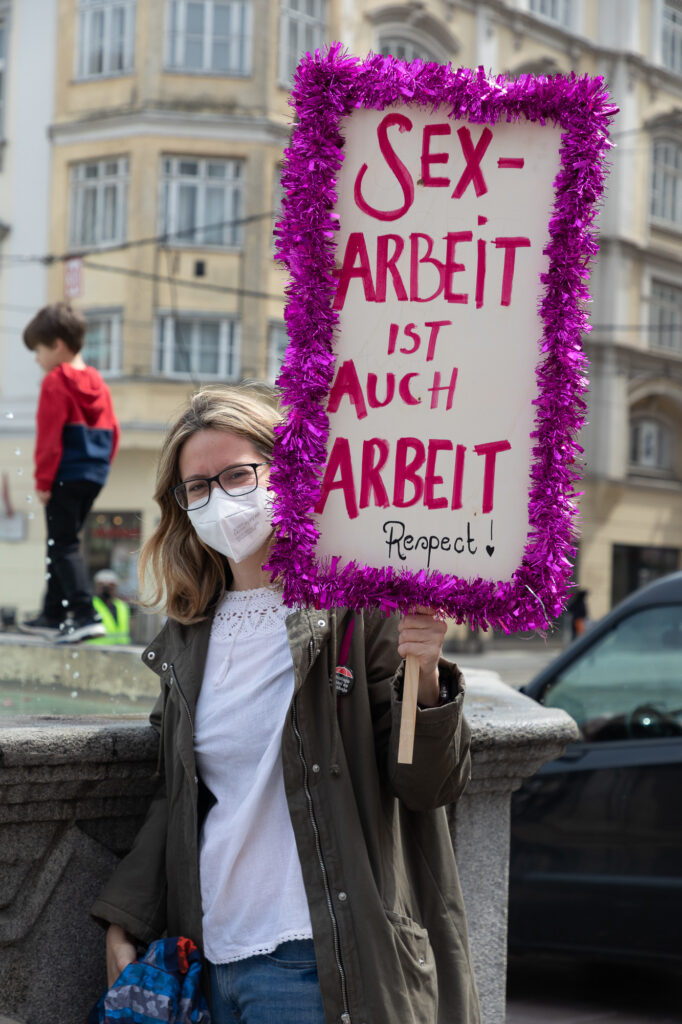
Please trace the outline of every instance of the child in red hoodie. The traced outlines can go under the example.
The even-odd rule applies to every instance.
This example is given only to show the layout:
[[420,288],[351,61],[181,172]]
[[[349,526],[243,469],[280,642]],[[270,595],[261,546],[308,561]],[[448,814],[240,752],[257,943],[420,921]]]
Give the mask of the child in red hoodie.
[[23,333],[24,342],[46,374],[42,383],[37,412],[37,433],[34,457],[36,493],[46,510],[48,584],[41,612],[36,619],[25,621],[22,628],[62,642],[74,642],[105,634],[104,628],[93,608],[91,587],[81,554],[79,534],[92,505],[105,482],[118,445],[119,429],[113,410],[110,392],[97,370],[86,365],[80,353],[84,340],[86,323],[81,314],[62,302],[43,307],[28,324]]

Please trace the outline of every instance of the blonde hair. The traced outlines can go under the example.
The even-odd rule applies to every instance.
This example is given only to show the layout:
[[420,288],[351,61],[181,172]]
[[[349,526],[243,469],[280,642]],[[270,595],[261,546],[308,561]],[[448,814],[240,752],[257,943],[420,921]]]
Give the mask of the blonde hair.
[[180,482],[179,459],[183,444],[197,432],[206,429],[223,430],[248,440],[265,461],[271,461],[274,447],[274,428],[281,418],[275,390],[257,382],[231,386],[220,386],[202,389],[191,398],[188,406],[171,426],[160,452],[154,497],[161,510],[160,522],[140,552],[139,575],[143,605],[162,609],[170,616],[186,626],[203,620],[212,602],[222,596],[231,581],[229,565],[223,555],[209,548],[200,542],[185,511],[179,507],[171,490]]

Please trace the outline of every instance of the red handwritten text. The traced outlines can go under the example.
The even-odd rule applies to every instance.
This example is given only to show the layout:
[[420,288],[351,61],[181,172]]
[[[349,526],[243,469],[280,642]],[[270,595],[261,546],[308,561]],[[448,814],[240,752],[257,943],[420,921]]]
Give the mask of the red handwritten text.
[[[322,515],[330,493],[338,489],[342,492],[349,519],[358,518],[359,510],[370,506],[406,508],[420,504],[429,509],[447,508],[458,509],[462,507],[462,484],[466,463],[466,445],[455,445],[450,439],[430,439],[426,444],[416,437],[400,437],[393,446],[387,439],[375,437],[363,440],[360,464],[360,487],[356,485],[350,442],[345,437],[336,437],[328,459],[315,512]],[[482,513],[493,511],[494,503],[494,489],[498,455],[512,448],[507,439],[475,445],[473,450],[477,457],[484,457],[481,508]],[[447,460],[447,472],[442,466],[448,452],[455,455]],[[447,486],[447,492],[438,494],[437,489]],[[441,463],[440,472],[437,464],[440,457]]]

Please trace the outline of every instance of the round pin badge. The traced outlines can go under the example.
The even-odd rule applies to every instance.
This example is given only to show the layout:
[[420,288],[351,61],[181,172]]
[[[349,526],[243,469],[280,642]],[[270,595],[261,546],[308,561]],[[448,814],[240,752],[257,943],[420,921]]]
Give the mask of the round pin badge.
[[352,691],[354,684],[354,676],[352,670],[345,666],[338,666],[336,669],[336,692],[341,696],[347,695]]

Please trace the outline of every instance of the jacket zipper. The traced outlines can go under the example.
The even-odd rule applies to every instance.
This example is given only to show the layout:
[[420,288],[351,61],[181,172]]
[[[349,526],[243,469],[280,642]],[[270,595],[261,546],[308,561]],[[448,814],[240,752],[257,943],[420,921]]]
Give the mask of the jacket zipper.
[[189,722],[192,735],[193,737],[194,733],[193,720],[189,704],[175,673],[174,665],[170,664],[171,681],[171,685],[175,685],[181,697]]
[[[294,730],[298,741],[299,756],[304,772],[304,787],[311,825],[314,833],[317,856],[323,880],[327,905],[332,925],[336,963],[340,979],[344,1011],[341,1017],[342,1024],[351,1024],[346,977],[341,955],[339,928],[333,905],[327,869],[325,863],[321,845],[319,829],[315,814],[309,782],[308,768],[303,749],[302,737],[298,727],[297,714],[297,706],[298,694],[292,702],[292,718]],[[312,640],[308,651],[311,657],[315,647]]]
[[[192,715],[188,701],[178,680],[174,666],[171,662],[170,669],[171,686],[175,685],[183,703],[190,727],[193,744],[194,742],[194,728]],[[198,817],[197,804],[197,797],[198,777],[195,773],[194,780],[195,786],[194,797],[192,804],[194,819],[194,827],[195,835],[197,832],[197,821]],[[199,894],[201,893],[201,886],[199,874],[199,860],[197,851],[196,870],[196,889]],[[203,946],[203,934],[200,941]]]

